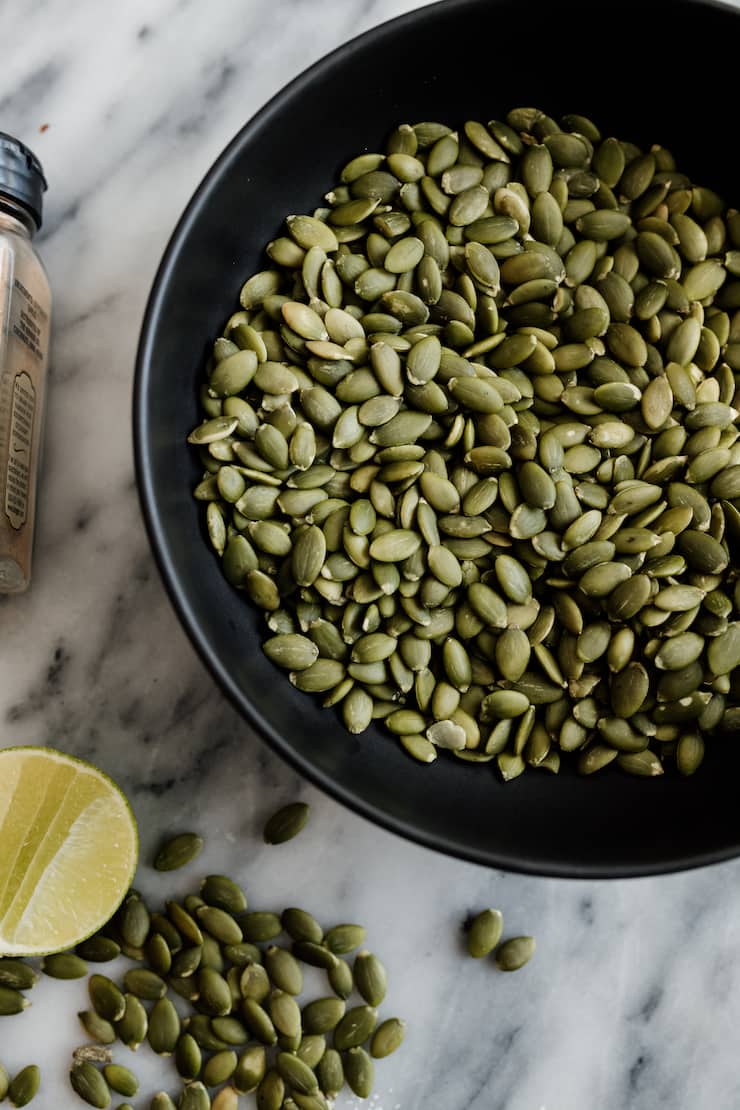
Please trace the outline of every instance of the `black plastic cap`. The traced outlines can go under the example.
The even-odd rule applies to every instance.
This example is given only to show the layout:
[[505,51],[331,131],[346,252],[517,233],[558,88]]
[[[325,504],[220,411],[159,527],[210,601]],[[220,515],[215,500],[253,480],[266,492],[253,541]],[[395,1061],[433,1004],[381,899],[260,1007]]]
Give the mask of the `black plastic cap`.
[[30,214],[37,228],[41,228],[43,208],[43,193],[48,188],[41,164],[33,152],[21,142],[8,134],[0,132],[0,197],[5,196],[23,207]]

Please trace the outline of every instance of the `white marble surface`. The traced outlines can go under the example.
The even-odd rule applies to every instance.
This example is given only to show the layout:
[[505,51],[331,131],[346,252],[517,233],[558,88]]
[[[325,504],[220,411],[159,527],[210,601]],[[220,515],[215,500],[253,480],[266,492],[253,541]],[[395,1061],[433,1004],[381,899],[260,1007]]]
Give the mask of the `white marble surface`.
[[[740,861],[691,874],[619,883],[578,883],[504,875],[447,859],[395,838],[349,813],[304,783],[260,742],[225,703],[178,627],[149,554],[134,489],[129,411],[134,353],[144,303],[160,253],[195,184],[234,132],[280,86],[324,52],[367,27],[416,5],[405,0],[213,0],[134,0],[104,6],[93,0],[2,0],[0,18],[5,47],[0,75],[0,128],[25,138],[43,160],[51,184],[41,248],[56,292],[54,349],[34,586],[28,595],[0,602],[0,744],[48,743],[94,759],[126,787],[140,821],[144,860],[163,833],[191,826],[205,832],[208,850],[193,872],[224,869],[245,882],[254,907],[304,903],[328,922],[350,918],[364,922],[392,977],[385,1014],[400,1013],[410,1021],[404,1052],[378,1066],[373,1110],[730,1110],[740,1107],[740,1066],[736,1041],[740,1015]],[[44,982],[35,990],[32,1010],[16,1020],[0,1019],[0,1058],[11,1071],[35,1060],[44,1066],[41,1110],[74,1105],[66,1078],[71,1049],[81,1041],[74,1014],[84,1006],[84,985]],[[537,933],[537,956],[521,974],[505,976],[461,956],[460,920],[487,904],[502,907],[509,931]],[[275,805],[298,796],[312,802],[311,828],[289,849],[266,849],[258,838],[260,823]],[[135,1065],[149,1090],[175,1086],[172,1068],[141,1051]],[[143,866],[137,884],[155,899],[162,892],[154,873]],[[360,1105],[345,1096],[341,1109]]]

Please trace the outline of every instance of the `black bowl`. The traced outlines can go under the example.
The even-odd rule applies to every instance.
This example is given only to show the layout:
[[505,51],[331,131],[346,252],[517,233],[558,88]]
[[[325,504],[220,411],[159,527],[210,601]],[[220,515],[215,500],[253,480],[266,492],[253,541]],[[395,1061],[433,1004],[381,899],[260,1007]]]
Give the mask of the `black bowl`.
[[138,481],[149,534],[167,588],[186,630],[223,689],[268,742],[309,778],[361,814],[409,838],[457,856],[497,867],[557,876],[610,877],[648,874],[714,862],[740,853],[740,819],[737,806],[738,748],[718,736],[701,771],[689,781],[672,774],[648,782],[608,771],[592,778],[531,772],[504,786],[489,768],[443,758],[427,768],[414,762],[378,727],[355,739],[348,735],[336,715],[294,690],[259,650],[263,627],[255,610],[227,585],[204,539],[200,509],[190,497],[199,472],[183,438],[199,418],[196,394],[207,344],[234,308],[243,278],[260,266],[261,251],[287,214],[315,208],[344,161],[363,149],[376,149],[392,127],[403,121],[502,117],[515,104],[537,104],[554,115],[572,110],[593,117],[604,130],[647,145],[656,140],[674,150],[682,170],[739,200],[733,130],[736,58],[740,17],[734,9],[703,2],[624,0],[615,8],[564,0],[448,0],[383,25],[342,47],[300,76],[260,111],[228,146],[196,191],[168,245],[151,293],[138,352],[134,416]]

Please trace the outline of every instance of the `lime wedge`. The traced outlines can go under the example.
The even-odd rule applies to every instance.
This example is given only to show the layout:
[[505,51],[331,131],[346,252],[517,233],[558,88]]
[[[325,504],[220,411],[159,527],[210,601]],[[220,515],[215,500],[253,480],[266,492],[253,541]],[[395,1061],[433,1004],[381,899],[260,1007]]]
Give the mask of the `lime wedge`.
[[68,949],[92,934],[111,918],[130,886],[137,865],[138,843],[136,823],[127,800],[115,783],[94,766],[57,751],[36,747],[0,749],[0,955],[41,955]]

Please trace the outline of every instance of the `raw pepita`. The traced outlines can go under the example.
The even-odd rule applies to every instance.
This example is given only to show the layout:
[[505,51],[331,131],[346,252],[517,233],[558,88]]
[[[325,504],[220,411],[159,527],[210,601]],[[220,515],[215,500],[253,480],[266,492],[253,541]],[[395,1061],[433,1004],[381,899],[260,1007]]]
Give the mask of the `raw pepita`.
[[[610,724],[611,741],[598,722],[641,718],[665,730],[690,719],[701,743],[736,707],[730,678],[736,658],[734,625],[707,600],[730,586],[732,545],[740,538],[740,487],[735,374],[740,358],[732,311],[740,302],[740,230],[716,193],[679,173],[670,152],[603,137],[591,120],[523,107],[487,124],[469,119],[457,132],[435,122],[398,125],[383,151],[351,158],[315,215],[292,215],[268,248],[271,268],[250,277],[241,288],[241,307],[215,342],[201,395],[203,422],[189,435],[204,472],[194,494],[205,506],[207,536],[229,583],[267,615],[266,653],[298,690],[319,693],[357,736],[382,719],[413,759],[431,763],[442,748],[467,761],[493,760],[506,781],[530,767],[560,768],[552,739],[586,775],[624,757],[624,770],[652,774],[665,763],[698,768],[700,744],[666,737]],[[169,911],[189,950],[214,937],[234,948],[278,934],[268,915],[249,915],[238,900]],[[178,957],[144,936],[143,903],[129,903],[124,951],[146,950],[156,970],[188,994],[190,951]],[[341,978],[320,930],[297,925],[296,947]],[[681,688],[685,668],[703,667],[714,690]]]

